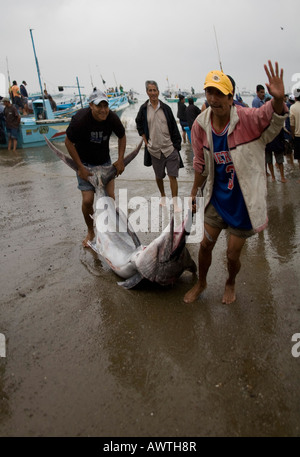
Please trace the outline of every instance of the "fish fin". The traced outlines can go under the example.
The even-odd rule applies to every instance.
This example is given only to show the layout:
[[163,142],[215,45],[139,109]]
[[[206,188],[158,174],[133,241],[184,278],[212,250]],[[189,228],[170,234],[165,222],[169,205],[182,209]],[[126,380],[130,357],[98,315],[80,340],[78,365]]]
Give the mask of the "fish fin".
[[132,276],[125,281],[116,283],[126,289],[130,289],[134,287],[143,280],[143,276],[139,273],[138,272]]
[[99,252],[96,246],[96,242],[94,241],[87,241],[87,245],[92,249],[98,254],[99,254]]
[[[101,179],[104,186],[105,186],[113,179],[117,176],[117,170],[114,165],[110,165],[112,166],[107,167],[105,173],[102,174]],[[143,142],[143,140],[141,140],[141,141],[135,149],[136,150],[132,151],[129,155],[124,156],[124,163],[125,167],[136,157],[140,150]]]
[[127,227],[127,233],[129,234],[133,241],[136,247],[142,246],[141,245],[141,243],[137,235],[134,231],[129,222],[128,219],[122,210],[118,207],[116,209],[117,216],[119,219],[119,223],[118,221],[119,227],[119,229],[122,223],[125,226],[123,227]]
[[69,157],[61,151],[53,144],[49,141],[47,137],[44,134],[44,138],[49,148],[63,161],[71,168],[76,171],[79,169],[71,157]]

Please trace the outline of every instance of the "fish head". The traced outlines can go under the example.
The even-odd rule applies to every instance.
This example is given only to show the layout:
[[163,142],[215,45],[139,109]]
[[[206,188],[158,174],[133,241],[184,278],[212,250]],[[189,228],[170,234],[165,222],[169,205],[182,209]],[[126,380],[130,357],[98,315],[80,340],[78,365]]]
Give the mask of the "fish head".
[[167,285],[175,283],[183,272],[187,270],[192,272],[196,272],[196,265],[191,257],[186,245],[186,238],[190,232],[192,220],[192,214],[189,210],[189,212],[179,229],[174,230],[174,218],[172,218],[170,223],[163,232],[146,247],[142,250],[138,252],[135,259],[135,263],[138,271],[143,277],[153,282],[156,282],[161,285]]

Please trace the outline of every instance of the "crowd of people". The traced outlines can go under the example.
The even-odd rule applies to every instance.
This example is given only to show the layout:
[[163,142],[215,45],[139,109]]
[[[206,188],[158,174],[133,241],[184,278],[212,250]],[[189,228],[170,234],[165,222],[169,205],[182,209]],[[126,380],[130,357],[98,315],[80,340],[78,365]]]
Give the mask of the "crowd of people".
[[[146,80],[145,87],[148,98],[140,107],[135,120],[137,132],[144,139],[144,165],[153,167],[161,205],[165,205],[166,197],[163,178],[168,175],[174,210],[177,206],[179,169],[184,166],[180,153],[182,140],[186,141],[186,129],[190,129],[193,152],[194,181],[189,195],[194,203],[200,188],[203,193],[205,205],[204,220],[204,237],[200,244],[198,258],[198,281],[184,296],[184,302],[193,303],[207,286],[206,279],[212,260],[212,253],[222,229],[228,230],[227,259],[227,278],[221,303],[230,304],[236,300],[235,285],[236,277],[241,267],[240,255],[247,239],[267,227],[267,192],[266,179],[269,171],[274,181],[273,153],[280,173],[282,183],[286,182],[283,168],[284,154],[292,161],[297,159],[300,168],[300,87],[289,96],[285,94],[282,69],[268,61],[264,68],[268,79],[266,95],[264,86],[258,84],[251,109],[239,98],[235,97],[235,80],[217,69],[207,73],[204,84],[206,100],[201,110],[194,105],[193,96],[188,100],[189,106],[185,106],[185,97],[179,96],[177,116],[182,130],[181,135],[171,107],[159,99],[159,89],[156,80]],[[81,109],[74,115],[66,132],[65,144],[78,169],[77,175],[78,187],[82,194],[82,212],[88,230],[82,245],[87,248],[95,236],[92,219],[95,189],[87,179],[93,172],[93,167],[111,164],[109,144],[112,133],[118,137],[118,158],[114,165],[119,176],[124,170],[124,155],[126,147],[126,135],[124,127],[118,116],[110,110],[107,95],[95,89],[89,98],[89,107]],[[12,93],[17,100],[13,106],[9,99],[4,99],[4,112],[10,139],[9,147],[14,147],[15,132],[20,116],[16,104],[20,104],[21,92],[15,87]],[[107,194],[114,199],[114,181],[107,184]]]
[[[285,128],[294,140],[294,157],[298,160],[298,137],[300,139],[300,94],[295,97],[296,103],[289,108],[286,102],[283,80],[283,70],[269,61],[264,67],[268,80],[267,88],[271,100],[265,101],[262,96],[262,88],[258,87],[258,109],[249,108],[239,99],[234,99],[235,85],[233,78],[220,71],[212,71],[207,74],[204,87],[207,102],[199,113],[191,103],[186,107],[184,98],[179,98],[177,114],[182,131],[181,135],[171,107],[159,99],[159,89],[156,80],[146,80],[145,87],[148,98],[140,107],[135,120],[137,131],[144,141],[144,165],[153,167],[156,181],[161,198],[161,205],[165,205],[164,177],[168,175],[174,210],[178,193],[178,180],[179,170],[183,165],[180,153],[181,142],[185,140],[186,127],[191,126],[191,138],[194,155],[194,180],[190,196],[194,202],[199,189],[203,190],[205,203],[204,224],[204,237],[200,244],[198,258],[198,281],[184,296],[184,303],[193,303],[206,287],[207,274],[211,264],[213,249],[222,230],[228,230],[227,261],[228,275],[221,303],[230,304],[236,300],[235,285],[236,277],[241,267],[240,255],[247,239],[267,227],[267,202],[266,169],[267,145],[275,153],[274,141]],[[119,158],[115,164],[118,176],[123,172],[126,135],[121,123],[110,111],[105,94],[99,92],[91,94],[89,107],[74,115],[67,132],[66,145],[78,168],[78,186],[82,193],[82,210],[87,227],[87,237],[82,241],[85,247],[94,236],[91,217],[93,210],[93,196],[95,189],[90,185],[86,188],[88,175],[94,166],[110,164],[109,140],[113,131],[118,137]],[[113,187],[107,190],[109,195],[114,196]],[[287,127],[288,118],[291,126]]]

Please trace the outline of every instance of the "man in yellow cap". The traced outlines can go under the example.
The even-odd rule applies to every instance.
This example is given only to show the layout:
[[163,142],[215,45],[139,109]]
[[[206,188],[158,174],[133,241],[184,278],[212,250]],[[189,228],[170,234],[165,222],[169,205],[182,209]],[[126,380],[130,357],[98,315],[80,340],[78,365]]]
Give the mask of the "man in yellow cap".
[[269,82],[266,87],[273,98],[258,109],[247,109],[233,104],[233,87],[229,78],[222,71],[211,71],[206,77],[204,87],[209,107],[197,117],[193,125],[191,137],[194,154],[193,164],[195,172],[191,196],[194,200],[199,189],[204,185],[205,212],[204,223],[204,236],[199,248],[199,275],[197,283],[185,295],[184,300],[187,304],[194,302],[207,286],[206,278],[212,259],[212,252],[219,235],[223,229],[228,229],[227,263],[228,273],[222,303],[229,304],[236,301],[235,280],[241,266],[240,255],[246,239],[267,226],[266,182],[265,167],[265,145],[277,136],[283,125],[288,109],[284,103],[283,69],[279,70],[277,61],[274,68],[270,61],[264,66]]

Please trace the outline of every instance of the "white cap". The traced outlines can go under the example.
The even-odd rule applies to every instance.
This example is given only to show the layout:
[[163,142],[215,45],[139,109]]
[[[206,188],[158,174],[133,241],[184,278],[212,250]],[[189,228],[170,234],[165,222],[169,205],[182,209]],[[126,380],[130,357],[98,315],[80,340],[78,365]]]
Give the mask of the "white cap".
[[300,96],[300,88],[295,88],[293,92],[295,98],[299,98]]
[[101,101],[106,101],[108,104],[108,99],[105,93],[100,91],[101,90],[96,90],[89,96],[88,101],[89,103],[93,103],[98,106]]

